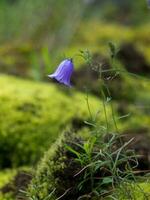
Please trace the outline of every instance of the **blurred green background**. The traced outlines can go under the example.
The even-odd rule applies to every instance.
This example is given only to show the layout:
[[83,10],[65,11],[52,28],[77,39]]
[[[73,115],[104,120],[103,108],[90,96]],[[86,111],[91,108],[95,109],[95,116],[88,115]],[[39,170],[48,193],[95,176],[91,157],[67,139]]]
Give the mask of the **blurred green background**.
[[[41,1],[39,0],[34,1],[32,0],[27,1],[23,0],[1,0],[0,5],[1,10],[0,15],[0,41],[1,45],[0,52],[0,70],[4,72],[30,78],[43,80],[48,72],[52,71],[54,67],[58,64],[60,60],[66,56],[73,56],[81,49],[87,49],[105,54],[107,41],[111,40],[116,43],[127,42],[133,42],[143,54],[149,60],[149,18],[149,11],[146,2],[139,0],[135,3],[127,0],[128,1],[106,0],[108,1],[84,0],[69,1],[65,0],[58,1],[48,0]],[[81,64],[79,60],[77,64]]]
[[[91,53],[93,58],[96,63],[105,63],[109,62],[109,56],[108,41],[112,41],[120,50],[114,65],[119,69],[126,71],[110,83],[110,89],[115,107],[115,114],[118,120],[117,122],[121,133],[132,133],[137,134],[150,135],[150,40],[150,11],[148,8],[146,0],[139,0],[135,1],[127,0],[56,0],[1,0],[0,5],[0,109],[0,183],[2,199],[11,199],[9,192],[15,193],[11,187],[4,192],[5,186],[20,169],[28,169],[34,167],[43,154],[63,131],[72,129],[82,134],[86,135],[89,129],[84,125],[83,121],[88,120],[89,116],[85,100],[85,87],[88,87],[90,92],[90,103],[93,114],[102,109],[102,105],[101,98],[99,94],[99,82],[94,72],[90,71],[82,58],[78,55],[80,50],[84,50],[88,49]],[[54,83],[47,78],[47,75],[53,72],[57,66],[63,59],[69,57],[73,57],[75,66],[75,72],[72,78],[74,87],[70,90]],[[99,123],[105,123],[103,113],[99,119]],[[120,116],[127,116],[127,117],[119,120]],[[112,120],[108,109],[109,120]],[[112,124],[112,130],[115,130]]]

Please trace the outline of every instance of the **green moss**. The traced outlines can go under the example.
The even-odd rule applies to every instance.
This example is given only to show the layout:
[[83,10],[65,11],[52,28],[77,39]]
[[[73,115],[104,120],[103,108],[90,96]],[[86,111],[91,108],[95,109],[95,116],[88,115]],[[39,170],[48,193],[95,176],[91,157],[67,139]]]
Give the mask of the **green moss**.
[[[41,155],[47,147],[51,145],[52,143],[61,132],[68,127],[71,127],[72,119],[79,119],[82,121],[87,120],[89,116],[85,99],[85,95],[77,92],[73,89],[64,88],[64,86],[57,86],[50,84],[37,83],[30,81],[23,81],[14,77],[1,75],[0,78],[0,84],[1,86],[0,95],[0,154],[1,158],[0,163],[0,167],[16,166],[16,165],[33,163],[40,158]],[[101,108],[101,104],[96,98],[90,97],[89,98],[92,113],[94,113]],[[104,115],[101,116],[102,121],[104,121]]]
[[0,193],[0,200],[16,200],[12,197],[11,193],[4,194],[4,195]]
[[24,166],[19,168],[9,169],[1,170],[0,173],[0,200],[15,200],[19,196],[23,196],[23,194],[19,191],[23,190],[24,191],[27,186],[27,185],[30,181],[32,176],[32,172],[31,168],[27,167],[28,166]]
[[132,184],[128,187],[127,185],[126,191],[126,193],[124,189],[126,188],[122,189],[124,190],[120,189],[116,190],[116,193],[115,191],[114,196],[116,196],[118,200],[126,200],[130,199],[143,200],[149,200],[150,198],[150,183],[149,181],[145,181],[147,182],[139,183]]
[[8,169],[6,170],[0,171],[0,189],[2,187],[10,181],[11,181],[14,176],[16,175],[17,171],[14,169],[10,169],[12,170]]
[[[30,81],[25,81],[9,76],[0,75],[0,84],[1,86],[0,95],[0,154],[1,158],[0,163],[0,167],[7,167],[28,164],[32,163],[33,164],[40,158],[43,153],[55,140],[60,133],[64,130],[72,127],[73,121],[82,122],[89,119],[90,117],[85,99],[85,95],[80,93],[73,89],[64,88],[64,86],[48,84],[38,83]],[[124,120],[117,121],[120,130],[130,129],[140,127],[148,127],[150,122],[148,116],[149,112],[147,108],[149,104],[150,97],[148,92],[149,90],[149,84],[145,79],[138,81],[136,79],[127,77],[126,80],[130,86],[127,91],[131,97],[137,95],[135,103],[129,106],[125,106],[123,115],[130,113],[132,115]],[[105,125],[104,112],[101,101],[89,95],[89,102],[92,114],[95,115],[98,110],[101,112],[97,117],[100,122],[100,125]],[[113,126],[113,120],[110,111],[108,111],[108,118],[111,125]],[[138,105],[143,107],[137,109]],[[122,115],[120,112],[116,117]],[[134,93],[130,91],[134,89]]]
[[[55,186],[58,190],[62,190],[67,187],[65,186],[67,185],[62,186],[64,185],[59,181],[60,178],[63,182],[63,177],[59,175],[62,175],[65,168],[69,166],[69,163],[66,162],[66,155],[64,147],[64,140],[65,142],[67,138],[64,137],[64,135],[61,135],[60,137],[54,145],[46,152],[44,157],[41,161],[38,166],[34,177],[30,185],[29,186],[28,193],[28,197],[30,198],[37,199],[41,200],[46,198],[51,194],[49,198],[49,199],[54,200],[55,200],[56,196],[55,195]],[[70,171],[68,171],[65,176],[67,177],[69,172]],[[70,135],[69,138],[72,138],[72,135]],[[65,178],[64,181],[66,180]],[[57,184],[60,183],[59,185]]]
[[[6,170],[0,171],[0,188],[1,188],[7,184],[11,181],[12,181],[13,177],[16,175],[17,171],[16,169],[8,169]],[[2,194],[0,191],[0,200],[14,200],[14,199],[11,193]]]
[[[145,128],[150,131],[150,126],[149,128],[150,120],[149,116],[150,110],[149,104],[150,100],[150,92],[149,94],[150,86],[150,81],[147,79],[141,77],[137,77],[126,75],[125,76],[126,83],[125,81],[124,85],[124,95],[124,100],[122,97],[122,101],[118,102],[117,107],[118,105],[118,109],[117,109],[120,116],[127,115],[129,116],[123,119],[119,120],[118,121],[118,126],[120,126],[121,130],[125,131],[126,130],[130,129],[130,130],[134,129],[139,130],[143,128]],[[127,102],[123,101],[126,100],[128,97],[128,101]],[[129,101],[130,99],[130,103]]]

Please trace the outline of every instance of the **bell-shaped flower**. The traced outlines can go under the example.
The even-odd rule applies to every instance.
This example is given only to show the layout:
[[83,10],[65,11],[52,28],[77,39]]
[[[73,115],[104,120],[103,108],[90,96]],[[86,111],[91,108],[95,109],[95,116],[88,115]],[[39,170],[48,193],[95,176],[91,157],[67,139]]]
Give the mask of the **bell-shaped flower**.
[[148,8],[150,8],[150,0],[147,0]]
[[70,87],[71,87],[70,81],[71,77],[71,76],[74,70],[74,67],[72,59],[64,59],[66,60],[62,61],[54,73],[50,75],[47,76],[51,78],[52,78],[58,81],[58,82]]

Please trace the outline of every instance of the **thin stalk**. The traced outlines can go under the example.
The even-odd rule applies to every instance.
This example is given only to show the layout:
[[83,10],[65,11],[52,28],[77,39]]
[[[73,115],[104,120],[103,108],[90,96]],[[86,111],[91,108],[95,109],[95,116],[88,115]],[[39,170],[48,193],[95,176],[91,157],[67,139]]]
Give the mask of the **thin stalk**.
[[[115,128],[117,133],[119,133],[119,129],[118,129],[116,120],[115,115],[114,108],[112,103],[110,100],[111,111],[114,124]],[[105,83],[104,86],[106,89],[108,93],[110,99],[112,99],[109,88],[108,87]]]
[[93,117],[92,114],[89,103],[89,96],[87,91],[86,94],[87,94],[85,99],[86,99],[87,106],[88,110],[91,120],[92,121],[93,121]]
[[107,130],[107,134],[109,131],[109,125],[108,120],[106,107],[105,100],[106,99],[103,89],[101,89],[101,93],[103,97],[102,101],[103,103],[104,112],[106,125]]

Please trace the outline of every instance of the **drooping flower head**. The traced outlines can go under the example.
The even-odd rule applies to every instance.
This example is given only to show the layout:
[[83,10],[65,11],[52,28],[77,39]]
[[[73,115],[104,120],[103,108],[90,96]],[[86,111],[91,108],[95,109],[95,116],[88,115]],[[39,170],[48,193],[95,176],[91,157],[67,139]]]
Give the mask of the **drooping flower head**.
[[66,85],[67,86],[71,87],[70,81],[72,73],[73,73],[74,67],[72,59],[64,59],[66,60],[62,61],[54,73],[50,75],[48,75],[48,77],[53,78],[59,82]]
[[150,8],[150,0],[147,0],[148,8]]

